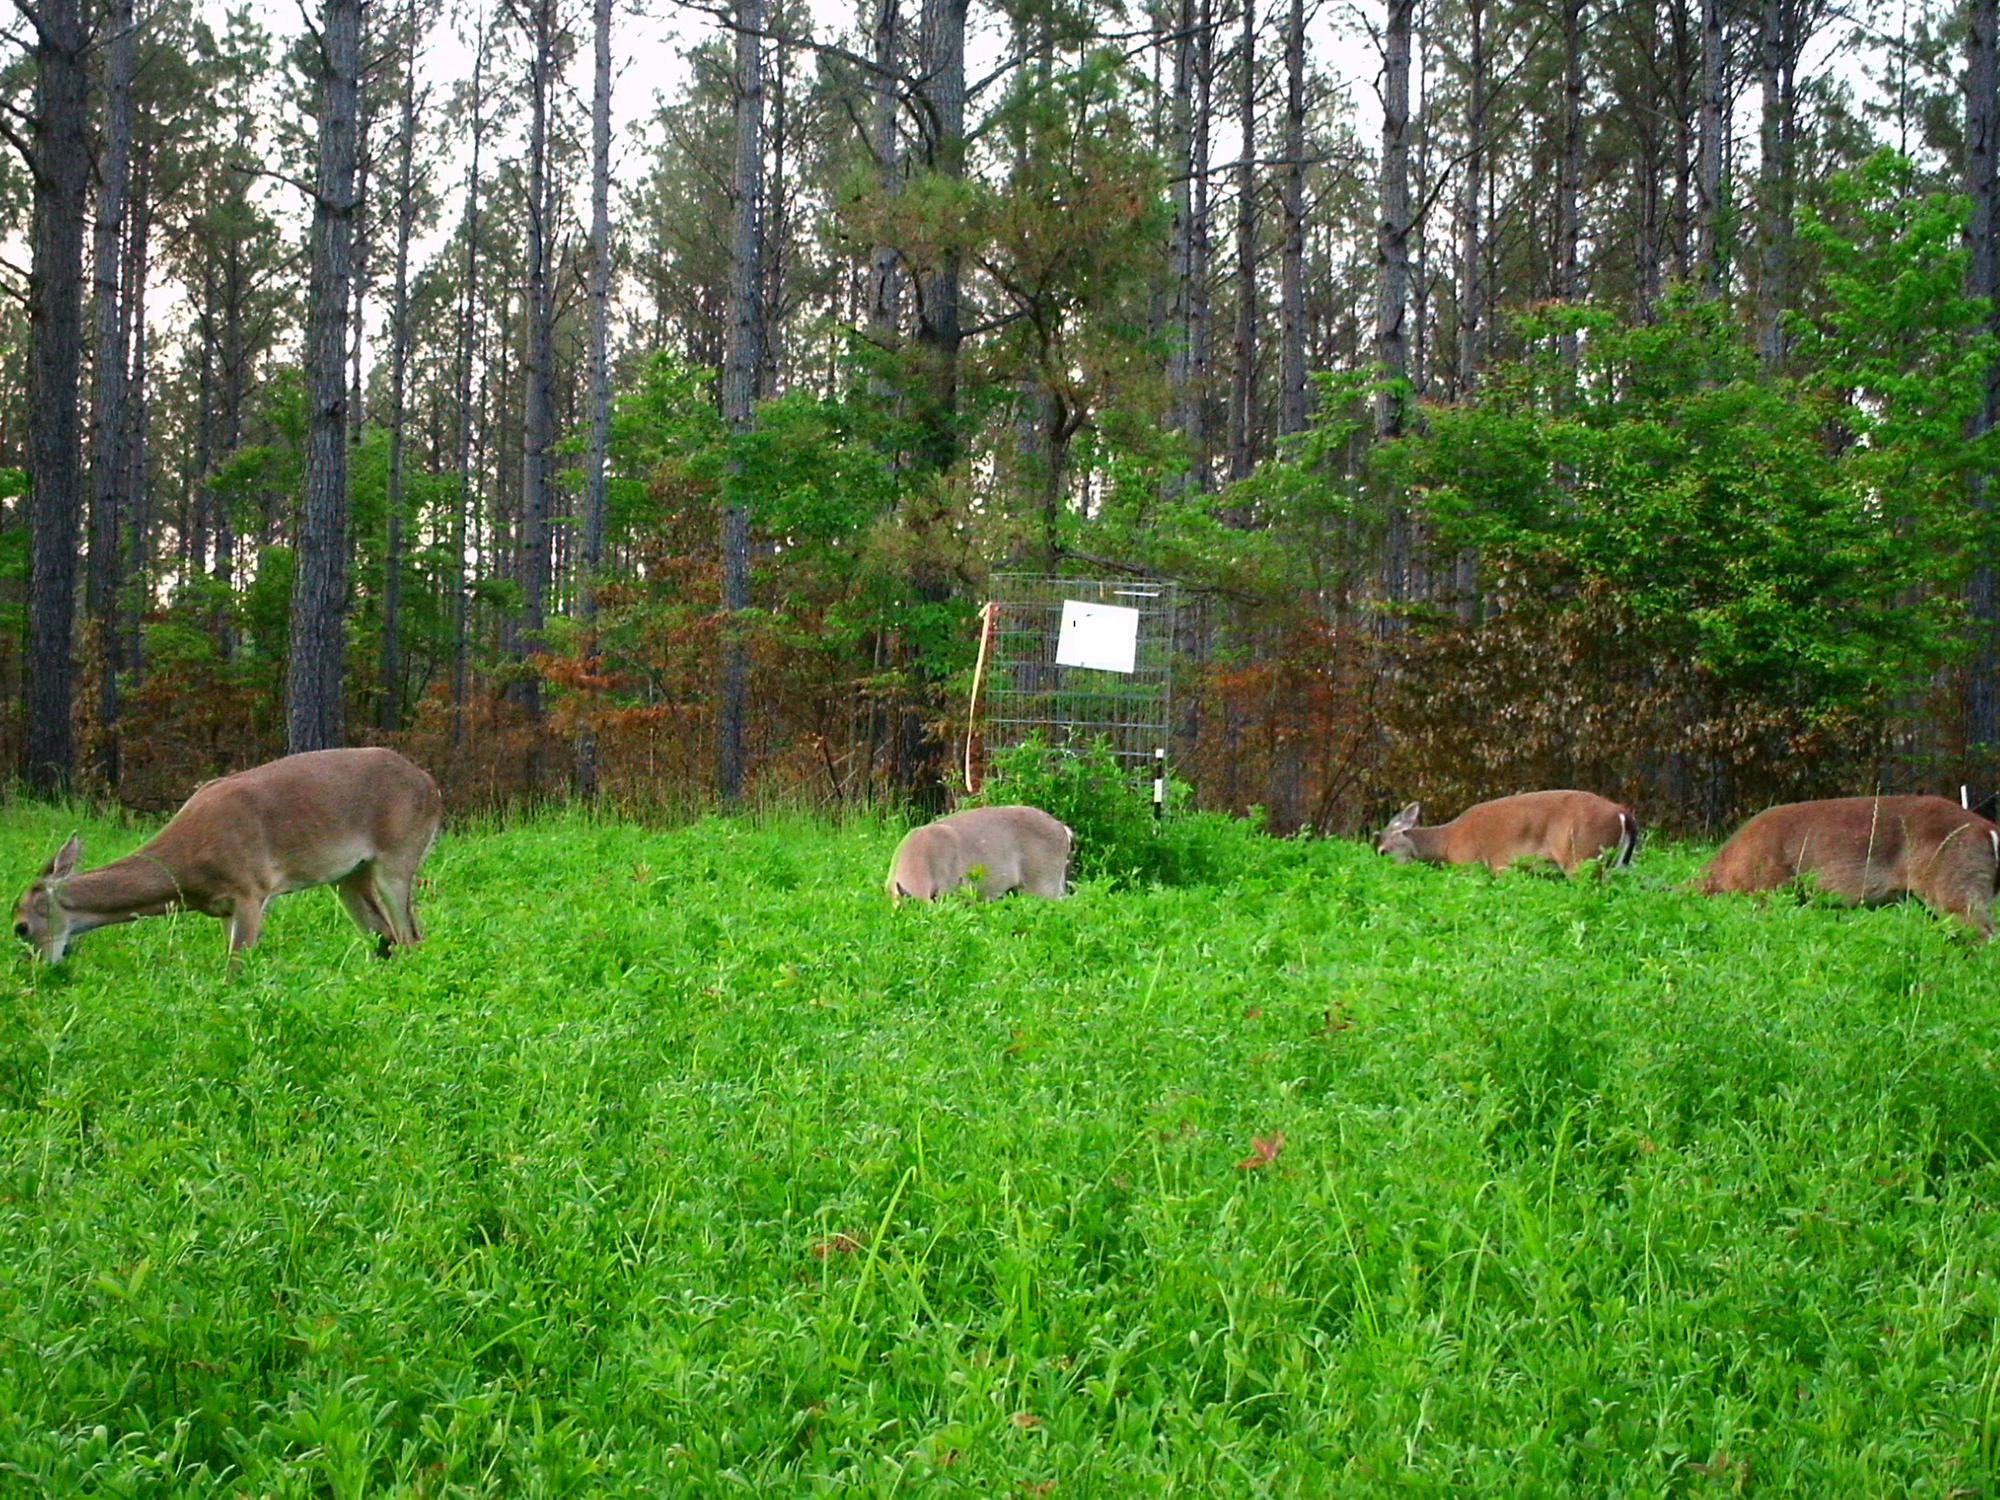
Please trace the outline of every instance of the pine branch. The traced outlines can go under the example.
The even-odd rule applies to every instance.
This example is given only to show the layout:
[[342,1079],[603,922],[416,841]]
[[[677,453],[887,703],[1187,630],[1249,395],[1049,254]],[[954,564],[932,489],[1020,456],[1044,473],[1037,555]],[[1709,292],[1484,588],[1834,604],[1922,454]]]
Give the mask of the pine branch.
[[762,28],[746,28],[739,23],[730,9],[698,0],[668,0],[679,8],[698,12],[717,20],[725,29],[848,63],[878,77],[884,77],[914,90],[920,81],[917,77],[894,68],[886,68],[872,59],[840,46],[791,33]]

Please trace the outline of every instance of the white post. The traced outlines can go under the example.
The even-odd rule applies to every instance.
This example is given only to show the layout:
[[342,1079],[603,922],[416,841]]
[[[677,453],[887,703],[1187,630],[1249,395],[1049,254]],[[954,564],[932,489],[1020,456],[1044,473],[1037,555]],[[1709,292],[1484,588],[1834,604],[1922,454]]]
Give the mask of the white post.
[[1164,747],[1155,747],[1155,775],[1153,785],[1153,809],[1156,820],[1163,819],[1166,789],[1166,751]]

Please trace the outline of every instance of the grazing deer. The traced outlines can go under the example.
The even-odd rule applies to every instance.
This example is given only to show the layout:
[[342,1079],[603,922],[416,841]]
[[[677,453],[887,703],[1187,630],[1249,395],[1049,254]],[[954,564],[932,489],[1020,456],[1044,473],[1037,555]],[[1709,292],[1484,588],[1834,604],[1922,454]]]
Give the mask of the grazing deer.
[[1044,811],[1028,806],[970,808],[911,831],[899,844],[885,885],[891,899],[933,900],[975,877],[981,899],[995,899],[1017,889],[1045,897],[1060,898],[1065,894],[1067,869],[1073,842],[1073,830]]
[[1820,800],[1771,807],[1748,820],[1706,866],[1698,888],[1704,893],[1771,891],[1807,875],[1830,894],[1852,904],[1877,904],[1912,894],[1932,909],[1957,916],[1989,939],[1993,934],[1992,904],[2000,877],[2000,826],[1943,797],[1898,795]]
[[1553,789],[1494,799],[1472,806],[1448,824],[1420,827],[1421,803],[1413,802],[1402,809],[1378,836],[1377,851],[1405,863],[1415,858],[1434,863],[1460,864],[1483,863],[1498,872],[1523,859],[1551,859],[1568,874],[1608,850],[1615,850],[1614,867],[1629,867],[1639,844],[1640,827],[1631,810],[1590,792]]
[[202,785],[158,835],[135,853],[92,872],[76,874],[82,851],[80,838],[72,837],[48,864],[15,909],[15,932],[50,963],[60,962],[77,936],[97,928],[181,909],[221,918],[227,924],[232,958],[257,942],[267,901],[274,895],[333,883],[354,922],[379,936],[380,953],[422,941],[411,899],[411,885],[437,834],[443,812],[439,791],[429,774],[390,749],[361,748],[299,753]]

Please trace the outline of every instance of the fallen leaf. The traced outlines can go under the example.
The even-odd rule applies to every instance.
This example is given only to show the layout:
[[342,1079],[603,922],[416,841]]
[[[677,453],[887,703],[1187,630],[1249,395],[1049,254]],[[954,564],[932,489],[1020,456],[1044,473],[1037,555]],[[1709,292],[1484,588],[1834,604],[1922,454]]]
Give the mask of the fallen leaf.
[[861,1241],[845,1233],[837,1233],[832,1236],[815,1241],[809,1251],[815,1259],[824,1261],[836,1255],[856,1254],[862,1247]]
[[1260,1019],[1264,1013],[1262,1008],[1257,1006],[1246,1007],[1243,1013],[1244,1020],[1253,1020]]
[[1261,1169],[1275,1162],[1284,1149],[1285,1138],[1282,1132],[1276,1132],[1268,1137],[1253,1137],[1252,1154],[1237,1162],[1237,1170],[1254,1170]]
[[1010,1418],[1012,1425],[1019,1430],[1030,1430],[1038,1428],[1042,1425],[1042,1419],[1028,1411],[1016,1411]]

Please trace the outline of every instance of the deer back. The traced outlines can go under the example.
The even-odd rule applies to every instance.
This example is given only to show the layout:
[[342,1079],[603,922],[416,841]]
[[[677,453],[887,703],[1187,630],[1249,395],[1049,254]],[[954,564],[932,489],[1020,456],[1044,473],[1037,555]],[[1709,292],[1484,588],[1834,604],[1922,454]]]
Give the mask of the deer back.
[[433,778],[401,755],[382,747],[303,752],[207,783],[197,789],[143,853],[170,866],[190,893],[215,885],[276,891],[300,889],[340,879],[367,860],[420,863],[435,838],[442,819],[442,801]]

